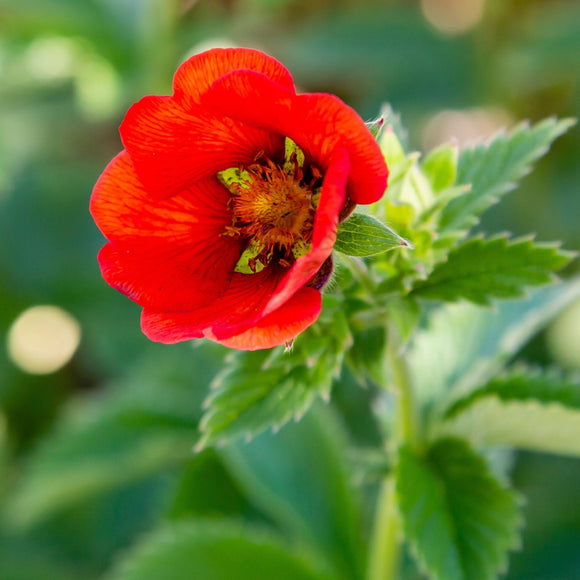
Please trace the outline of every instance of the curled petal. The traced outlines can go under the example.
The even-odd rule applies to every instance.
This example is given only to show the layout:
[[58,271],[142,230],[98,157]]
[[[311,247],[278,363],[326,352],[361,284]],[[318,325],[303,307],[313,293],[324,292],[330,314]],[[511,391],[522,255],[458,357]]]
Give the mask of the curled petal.
[[261,319],[253,326],[244,332],[228,339],[216,340],[225,346],[242,350],[254,350],[270,348],[283,344],[292,339],[302,332],[318,318],[321,308],[321,293],[312,288],[306,287],[300,290],[280,308]]
[[243,48],[229,48],[227,49],[215,49],[193,56],[180,65],[174,77],[173,86],[175,99],[181,103],[186,109],[192,105],[199,103],[201,96],[207,92],[215,80],[227,73],[237,69],[248,69],[265,75],[274,82],[294,92],[294,85],[292,77],[288,70],[279,62],[275,59],[258,50]]
[[328,167],[332,154],[337,147],[345,147],[350,157],[351,167],[348,183],[348,194],[354,202],[364,204],[375,202],[383,195],[387,185],[388,170],[379,146],[357,113],[335,96],[326,94],[311,94],[297,95],[261,74],[245,70],[237,70],[220,77],[202,99],[203,104],[221,114],[229,116],[254,127],[281,133],[295,141],[301,148],[309,153],[314,164],[324,169]]
[[142,330],[150,339],[168,344],[199,337],[207,336],[217,340],[226,339],[245,331],[263,317],[263,311],[282,276],[281,270],[269,268],[255,274],[246,274],[234,273],[231,282],[224,293],[209,304],[183,312],[169,312],[145,308],[142,314],[141,321]]
[[278,309],[304,286],[311,281],[331,254],[336,238],[340,211],[345,201],[345,188],[349,172],[349,158],[347,152],[343,147],[335,151],[324,178],[319,204],[316,214],[314,224],[311,251],[306,255],[298,259],[280,283],[264,311],[265,316]]

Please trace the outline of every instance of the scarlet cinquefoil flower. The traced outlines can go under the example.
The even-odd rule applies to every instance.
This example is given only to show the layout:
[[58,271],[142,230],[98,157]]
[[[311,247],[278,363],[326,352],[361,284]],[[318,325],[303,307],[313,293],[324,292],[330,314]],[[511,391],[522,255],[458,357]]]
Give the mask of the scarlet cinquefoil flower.
[[234,348],[251,350],[271,347],[291,340],[317,319],[321,306],[320,290],[332,270],[331,255],[339,224],[357,204],[375,203],[385,191],[388,172],[382,154],[360,117],[335,96],[324,94],[296,94],[291,75],[278,61],[260,52],[247,49],[214,50],[192,57],[180,66],[174,78],[172,96],[147,96],[131,107],[119,129],[125,149],[110,162],[96,184],[91,201],[91,214],[108,241],[98,256],[104,280],[143,307],[141,322],[144,333],[153,340],[168,343],[204,337]]

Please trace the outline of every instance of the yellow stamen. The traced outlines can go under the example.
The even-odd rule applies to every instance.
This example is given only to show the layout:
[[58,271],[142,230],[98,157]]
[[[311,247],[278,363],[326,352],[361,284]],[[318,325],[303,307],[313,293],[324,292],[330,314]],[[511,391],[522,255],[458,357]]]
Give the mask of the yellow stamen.
[[308,184],[304,176],[305,155],[296,144],[287,138],[284,163],[281,167],[265,157],[246,167],[229,168],[219,173],[218,177],[231,194],[230,206],[233,216],[232,225],[225,228],[224,235],[241,238],[249,243],[236,267],[236,271],[244,273],[256,273],[274,259],[283,267],[290,267],[295,260],[309,252],[315,213],[319,198],[320,171],[315,166],[308,169]]

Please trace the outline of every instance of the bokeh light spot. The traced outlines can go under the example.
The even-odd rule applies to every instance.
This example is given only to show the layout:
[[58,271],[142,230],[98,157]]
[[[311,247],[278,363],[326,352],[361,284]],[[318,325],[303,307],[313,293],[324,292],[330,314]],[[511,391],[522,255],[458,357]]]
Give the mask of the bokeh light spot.
[[74,72],[76,47],[74,42],[70,39],[59,37],[41,37],[30,44],[26,53],[26,64],[31,75],[40,80],[53,80],[66,78],[72,76]]
[[474,27],[482,20],[484,9],[485,0],[421,0],[421,6],[423,14],[427,21],[438,30],[444,33],[451,34],[460,34],[466,32]]
[[556,320],[547,331],[546,341],[548,349],[555,360],[564,367],[570,369],[580,369],[580,301],[577,301],[561,315]]
[[81,336],[81,329],[77,320],[61,308],[50,305],[39,305],[27,309],[18,316],[9,330],[7,347],[9,356],[16,366],[29,374],[48,374],[56,371],[63,367],[73,356],[79,344]]
[[488,107],[490,108],[476,108],[461,110],[445,110],[437,113],[430,118],[426,124],[422,134],[422,143],[424,150],[428,151],[441,144],[454,140],[461,147],[490,138],[499,131],[513,124],[513,120],[509,112],[502,108]]

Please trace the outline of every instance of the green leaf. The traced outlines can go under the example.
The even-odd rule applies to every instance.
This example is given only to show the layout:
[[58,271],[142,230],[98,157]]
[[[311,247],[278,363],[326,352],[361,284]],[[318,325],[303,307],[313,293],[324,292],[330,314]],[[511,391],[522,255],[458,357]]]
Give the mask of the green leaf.
[[231,522],[206,522],[202,520],[178,523],[155,532],[133,551],[110,576],[110,580],[181,580],[197,578],[201,580],[272,580],[328,580],[332,578],[310,555],[294,550],[270,531],[254,529]]
[[399,138],[399,136],[392,126],[387,122],[384,129],[381,134],[379,141],[380,147],[389,168],[391,179],[394,167],[404,163],[406,158],[405,150]]
[[[188,344],[170,351],[154,349],[155,355],[148,354],[133,374],[95,400],[79,400],[60,421],[56,430],[47,436],[30,457],[24,475],[9,506],[9,517],[15,524],[25,526],[33,524],[61,510],[109,490],[123,486],[180,463],[191,457],[198,423],[202,389],[209,381],[209,375],[216,373],[211,349],[201,347],[192,351]],[[196,388],[194,376],[200,381]]]
[[520,124],[508,135],[504,132],[497,137],[488,145],[481,144],[473,148],[465,149],[460,155],[457,173],[456,184],[471,184],[472,188],[468,193],[451,201],[444,209],[440,221],[441,230],[458,230],[469,229],[478,222],[478,217],[503,195],[515,187],[515,183],[526,175],[530,170],[530,166],[546,153],[553,142],[575,124],[575,120],[549,118],[531,127],[525,123]]
[[439,192],[454,185],[456,180],[458,161],[458,148],[455,142],[450,144],[445,144],[435,149],[428,154],[421,165],[422,170],[429,181],[434,191]]
[[507,563],[507,551],[519,547],[519,531],[521,521],[516,494],[503,486],[493,477],[482,458],[477,455],[461,440],[448,438],[436,441],[430,448],[425,457],[418,457],[407,448],[400,449],[397,473],[397,494],[406,538],[420,564],[433,580],[494,580],[498,571],[505,571]]
[[377,118],[371,121],[365,123],[366,127],[375,139],[379,139],[381,133],[384,126],[385,120],[382,115]]
[[467,396],[456,401],[445,413],[445,418],[451,418],[483,398],[496,396],[503,402],[535,400],[543,404],[556,403],[571,409],[580,410],[580,382],[577,377],[570,379],[563,377],[560,371],[555,370],[543,371],[539,369],[528,369],[523,366],[518,366],[510,372],[495,378],[480,388],[473,391]]
[[338,251],[350,256],[365,257],[380,254],[398,247],[410,247],[409,243],[388,227],[383,224],[377,219],[369,215],[359,214],[353,214],[349,219],[339,225],[337,237],[334,248]]
[[566,282],[532,291],[530,299],[522,301],[501,302],[492,310],[482,308],[469,303],[446,304],[433,311],[424,329],[418,332],[409,351],[409,367],[420,398],[424,400],[432,400],[440,398],[443,392],[448,392],[451,399],[455,400],[492,379],[533,336],[540,331],[558,315],[580,298],[580,277]]
[[187,517],[220,517],[227,516],[234,517],[251,513],[252,509],[247,499],[242,493],[215,450],[209,449],[192,456],[180,478],[169,503],[170,507],[165,511],[170,519],[183,519]]
[[334,565],[340,576],[349,580],[361,577],[363,549],[360,534],[360,509],[351,484],[344,451],[348,446],[348,440],[339,423],[327,408],[318,405],[298,423],[290,423],[274,435],[265,432],[248,443],[236,442],[220,451],[230,472],[237,480],[240,487],[259,509],[266,514],[291,536],[300,539],[306,545],[315,547]]
[[238,352],[231,355],[227,366],[216,378],[204,405],[206,411],[200,426],[202,436],[196,448],[200,450],[211,445],[221,445],[240,436],[251,437],[270,427],[278,429],[292,418],[300,419],[317,397],[329,398],[333,380],[339,376],[344,355],[352,340],[344,315],[338,307],[323,308],[321,319],[298,338],[292,350],[286,352],[280,348],[270,351]]
[[357,331],[353,332],[353,345],[349,350],[347,354],[347,360],[356,378],[360,384],[368,386],[368,379],[374,380],[376,384],[381,384],[384,380],[384,354],[386,346],[386,330],[384,325],[367,328],[363,328]]
[[498,377],[453,404],[446,412],[444,422],[434,428],[436,434],[451,434],[468,438],[477,446],[493,445],[524,448],[530,450],[580,456],[580,381],[566,378],[554,371],[550,372],[528,371],[520,368],[507,375]]
[[50,546],[40,541],[0,534],[0,577],[4,580],[96,580],[98,575],[78,561],[74,563],[68,561],[59,554],[55,553],[54,544]]
[[420,305],[410,296],[400,297],[395,296],[389,299],[385,305],[388,320],[393,328],[395,328],[398,335],[397,339],[401,347],[405,347],[411,339],[416,329],[419,324],[421,313]]
[[487,240],[477,237],[465,242],[450,252],[447,262],[439,263],[427,279],[416,284],[412,294],[418,297],[448,301],[453,301],[463,298],[482,305],[489,305],[492,298],[512,298],[524,296],[526,287],[546,284],[554,280],[552,271],[560,269],[570,261],[575,254],[560,250],[557,244],[535,244],[531,239],[527,238],[510,241],[506,236],[498,236]]

